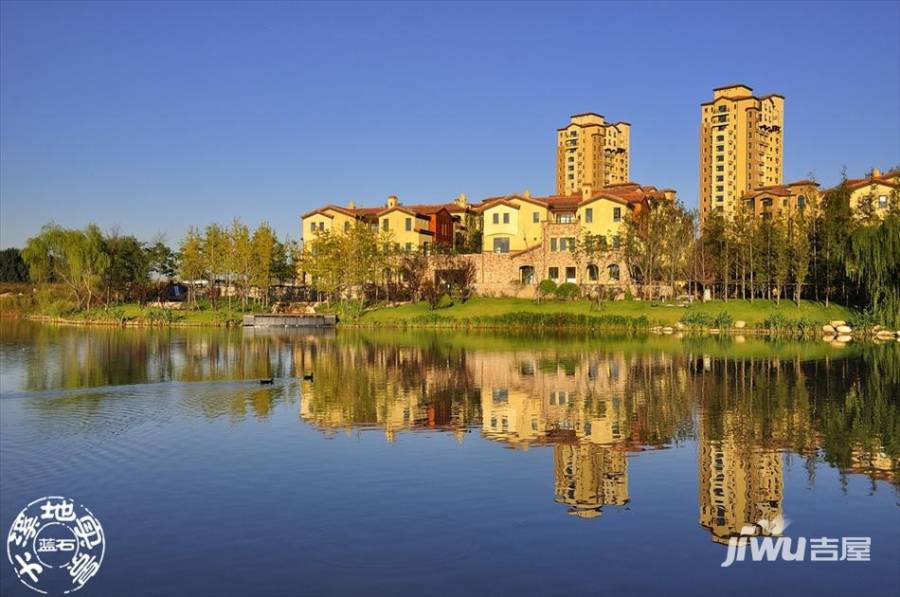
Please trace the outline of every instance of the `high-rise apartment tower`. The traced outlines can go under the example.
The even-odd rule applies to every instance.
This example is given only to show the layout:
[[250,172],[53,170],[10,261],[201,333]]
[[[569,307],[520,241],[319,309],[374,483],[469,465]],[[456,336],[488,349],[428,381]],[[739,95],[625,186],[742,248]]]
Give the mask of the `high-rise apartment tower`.
[[739,204],[742,194],[755,188],[783,184],[783,153],[784,97],[777,94],[756,97],[750,87],[739,84],[716,88],[712,101],[701,104],[700,142],[699,158],[700,166],[700,208],[701,222],[716,210],[730,217]]
[[584,113],[571,116],[569,125],[558,129],[556,195],[569,195],[581,192],[584,187],[589,185],[594,191],[605,186],[629,181],[630,131],[630,124],[626,122],[607,123],[602,115],[591,113]]

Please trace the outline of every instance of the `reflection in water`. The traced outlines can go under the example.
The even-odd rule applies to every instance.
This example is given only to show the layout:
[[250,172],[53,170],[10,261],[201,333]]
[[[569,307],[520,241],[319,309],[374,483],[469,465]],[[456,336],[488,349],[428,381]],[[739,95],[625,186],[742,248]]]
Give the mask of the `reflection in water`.
[[[814,484],[815,462],[823,460],[844,472],[862,474],[900,486],[900,348],[897,343],[836,349],[822,344],[719,339],[545,337],[383,332],[312,334],[271,330],[254,331],[76,329],[10,324],[2,332],[4,393],[15,387],[27,392],[96,388],[71,392],[56,400],[35,399],[32,408],[46,412],[48,424],[71,425],[59,412],[78,411],[79,425],[69,431],[103,433],[103,423],[116,408],[144,408],[135,417],[149,417],[150,402],[128,404],[106,387],[169,381],[183,408],[194,417],[267,420],[279,403],[298,409],[302,420],[325,433],[377,430],[391,443],[403,432],[434,430],[453,433],[463,443],[468,432],[479,431],[484,438],[516,450],[547,447],[553,450],[553,499],[579,518],[597,518],[605,507],[629,503],[629,456],[696,440],[699,523],[721,544],[745,525],[784,514],[783,458],[803,459]],[[259,387],[255,379],[277,377],[275,387]],[[298,381],[308,372],[314,381]]]

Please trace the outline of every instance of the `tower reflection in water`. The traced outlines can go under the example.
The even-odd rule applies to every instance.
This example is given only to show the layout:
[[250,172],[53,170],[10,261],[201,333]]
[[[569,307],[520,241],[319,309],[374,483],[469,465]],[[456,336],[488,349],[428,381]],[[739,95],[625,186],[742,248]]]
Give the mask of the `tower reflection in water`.
[[[462,442],[470,430],[513,449],[549,448],[553,449],[553,499],[579,518],[597,518],[605,507],[629,504],[629,454],[696,441],[699,523],[717,543],[725,543],[747,525],[784,516],[783,461],[785,457],[804,459],[814,476],[814,462],[826,461],[846,474],[861,473],[897,484],[900,461],[891,450],[897,436],[898,406],[891,393],[898,388],[894,371],[876,366],[881,379],[871,379],[872,365],[860,357],[803,359],[799,353],[762,358],[735,358],[702,350],[656,351],[602,349],[565,351],[560,349],[481,350],[457,348],[452,342],[405,346],[395,342],[345,343],[332,339],[306,342],[304,362],[315,369],[315,382],[303,384],[300,417],[326,432],[378,429],[392,442],[398,433],[426,429],[450,431]],[[852,399],[865,393],[865,402]]]
[[[516,450],[545,447],[554,450],[553,470],[547,470],[549,496],[579,518],[596,518],[604,508],[638,500],[627,476],[635,453],[684,443],[697,446],[698,522],[719,543],[746,526],[784,514],[784,463],[803,461],[811,484],[823,463],[845,475],[866,474],[876,492],[878,480],[900,487],[900,344],[858,343],[838,350],[820,343],[702,338],[612,338],[605,336],[480,335],[475,332],[346,331],[315,335],[277,330],[113,330],[29,325],[26,321],[3,326],[3,339],[28,348],[20,373],[24,390],[37,391],[177,381],[173,391],[183,392],[183,408],[199,417],[267,420],[278,405],[294,408],[300,386],[300,418],[327,433],[372,428],[393,442],[399,433],[425,429],[452,432],[461,443],[472,432]],[[29,400],[28,407],[48,416],[89,402],[95,406],[79,431],[95,433],[103,430],[105,405],[116,392],[88,391],[68,400]],[[271,376],[287,382],[250,390],[241,380],[254,380]],[[305,374],[313,374],[314,382],[299,382]]]

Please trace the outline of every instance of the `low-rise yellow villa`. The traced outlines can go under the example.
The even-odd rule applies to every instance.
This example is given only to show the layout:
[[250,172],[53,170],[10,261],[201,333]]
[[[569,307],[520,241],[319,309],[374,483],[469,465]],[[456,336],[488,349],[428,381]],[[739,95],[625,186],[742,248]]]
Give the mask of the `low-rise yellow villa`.
[[854,213],[860,215],[868,213],[880,219],[885,217],[893,202],[900,200],[900,170],[894,170],[883,174],[877,169],[873,169],[869,176],[859,179],[847,179],[846,184],[850,192],[850,207]]

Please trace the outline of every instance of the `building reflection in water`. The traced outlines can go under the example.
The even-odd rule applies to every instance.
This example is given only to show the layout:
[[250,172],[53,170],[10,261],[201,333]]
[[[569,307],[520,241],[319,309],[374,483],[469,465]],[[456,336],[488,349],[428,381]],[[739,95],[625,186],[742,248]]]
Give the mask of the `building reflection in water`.
[[[176,382],[186,410],[201,417],[266,420],[277,406],[298,404],[301,419],[327,433],[375,430],[394,442],[403,431],[439,430],[453,433],[460,442],[472,431],[512,449],[548,448],[554,450],[553,481],[547,494],[581,518],[597,517],[604,507],[629,503],[628,457],[639,451],[696,441],[699,523],[719,543],[748,525],[783,514],[784,460],[804,459],[811,484],[818,464],[825,462],[843,475],[860,473],[900,488],[900,347],[863,344],[835,351],[816,343],[765,342],[748,338],[738,351],[729,339],[564,339],[444,333],[384,332],[313,334],[263,330],[94,330],[13,324],[2,328],[2,341],[27,355],[9,375],[21,378],[24,390],[100,388],[63,399],[30,401],[30,407],[50,416],[61,409],[90,407],[78,432],[102,433],[106,416],[122,403],[113,401],[121,384]],[[263,376],[284,380],[272,388],[252,384]],[[303,374],[313,374],[314,382],[300,382]]]

